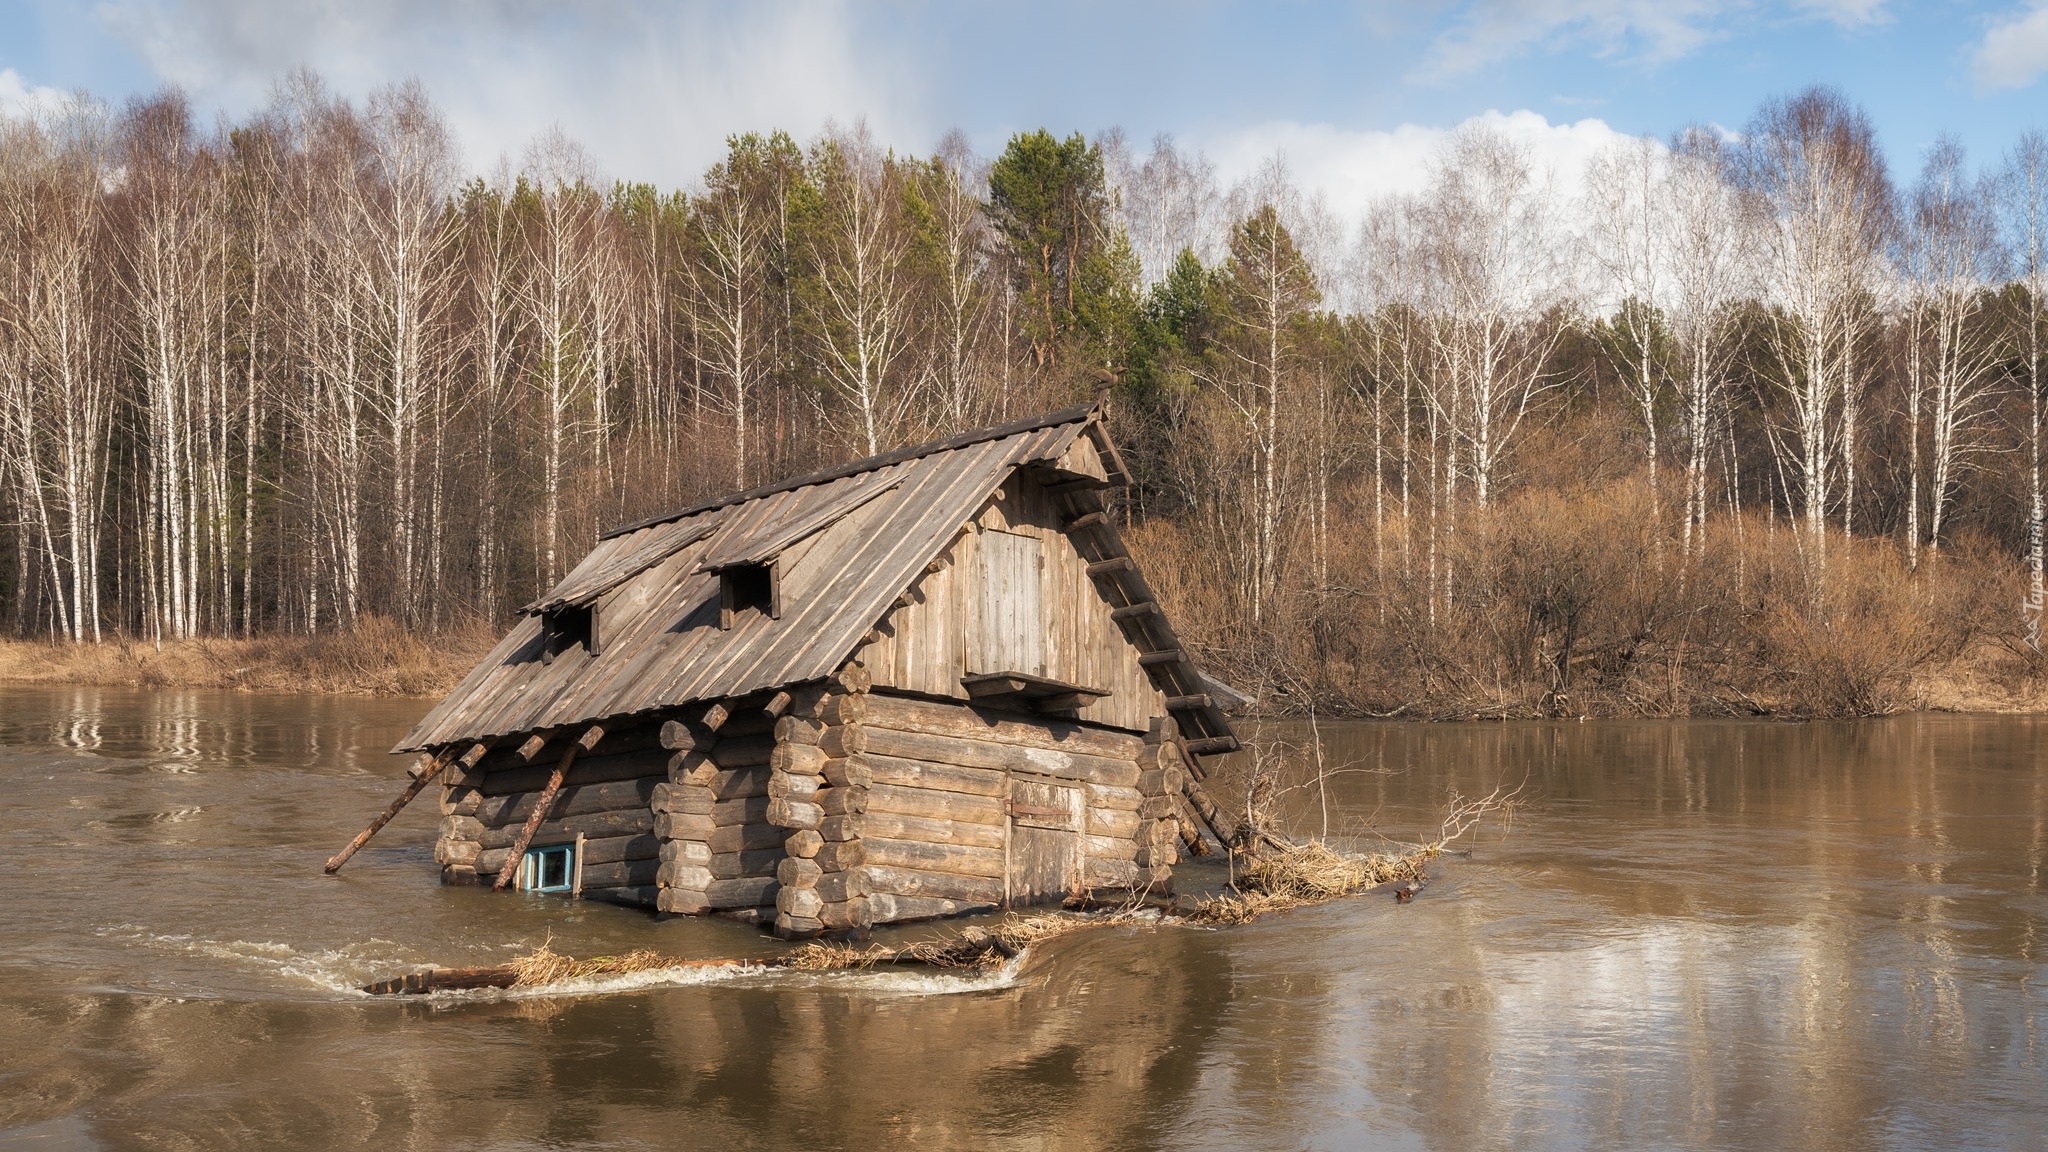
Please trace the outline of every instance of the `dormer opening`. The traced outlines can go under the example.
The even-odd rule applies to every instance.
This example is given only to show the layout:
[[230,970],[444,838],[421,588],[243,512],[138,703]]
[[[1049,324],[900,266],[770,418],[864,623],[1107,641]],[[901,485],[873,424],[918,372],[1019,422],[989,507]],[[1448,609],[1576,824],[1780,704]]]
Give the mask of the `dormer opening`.
[[596,606],[592,605],[575,606],[571,605],[544,612],[541,616],[543,631],[542,663],[551,663],[555,656],[581,645],[593,657],[600,652]]
[[721,601],[720,628],[731,629],[741,613],[752,610],[770,618],[780,618],[779,590],[775,564],[739,563],[720,569]]

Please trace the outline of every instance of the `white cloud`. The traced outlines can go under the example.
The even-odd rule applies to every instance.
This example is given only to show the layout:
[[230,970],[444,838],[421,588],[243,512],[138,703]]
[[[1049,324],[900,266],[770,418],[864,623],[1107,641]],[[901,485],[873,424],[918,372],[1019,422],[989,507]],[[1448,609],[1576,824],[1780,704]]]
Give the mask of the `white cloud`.
[[1650,64],[1681,58],[1722,35],[1714,20],[1730,6],[1713,0],[1477,0],[1431,47],[1424,57],[1421,76],[1441,80],[1474,72],[1487,65],[1538,48],[1552,48],[1567,42],[1590,42],[1598,56],[1629,56]]
[[[1642,65],[1656,65],[1687,57],[1707,44],[1753,30],[1771,6],[1751,0],[1473,0],[1425,52],[1416,78],[1437,83],[1474,73],[1492,64],[1531,52],[1584,46],[1597,57],[1626,59]],[[1885,0],[1793,0],[1773,22],[1822,20],[1847,29],[1886,22]]]
[[98,10],[103,23],[137,50],[162,79],[183,86],[201,101],[240,115],[261,105],[275,81],[294,67],[312,68],[341,93],[358,98],[371,88],[411,74],[419,78],[447,116],[474,169],[488,169],[500,155],[517,158],[529,140],[554,123],[586,146],[610,175],[671,185],[689,184],[722,153],[729,133],[780,127],[807,136],[829,119],[866,115],[879,137],[927,146],[936,129],[922,114],[921,72],[891,46],[858,35],[858,12],[834,0],[737,7],[704,3],[548,3],[543,0],[292,0],[253,5],[232,0],[112,0]]
[[[1258,125],[1202,142],[1226,185],[1248,177],[1276,153],[1282,156],[1295,183],[1308,194],[1322,193],[1331,211],[1345,220],[1357,220],[1372,202],[1386,195],[1415,193],[1425,188],[1431,159],[1456,127],[1430,127],[1408,124],[1388,131],[1343,129],[1327,125],[1281,121]],[[1554,125],[1539,113],[1523,110],[1510,113],[1491,111],[1466,121],[1496,130],[1528,148],[1539,178],[1546,173],[1561,193],[1576,196],[1588,163],[1598,152],[1630,137],[1596,118]]]
[[0,69],[0,116],[18,116],[54,109],[64,101],[65,94],[54,88],[30,84],[14,68]]
[[2038,0],[2032,10],[2019,13],[1995,24],[1988,30],[1973,59],[1973,76],[1979,89],[2023,88],[2033,83],[2048,67],[2048,4]]

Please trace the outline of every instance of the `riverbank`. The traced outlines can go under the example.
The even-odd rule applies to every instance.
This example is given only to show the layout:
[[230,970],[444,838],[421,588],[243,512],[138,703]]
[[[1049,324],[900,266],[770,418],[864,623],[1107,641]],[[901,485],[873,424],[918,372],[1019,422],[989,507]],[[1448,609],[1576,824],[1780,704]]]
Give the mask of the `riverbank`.
[[[499,633],[487,628],[470,628],[429,637],[410,633],[386,620],[374,619],[345,634],[259,636],[250,639],[198,638],[160,643],[120,638],[84,644],[0,639],[0,683],[159,688],[197,688],[251,692],[435,698],[446,694],[493,647]],[[1891,710],[2021,714],[2048,713],[2048,677],[2001,642],[1981,640],[1960,656],[1901,675],[1898,689],[1881,697],[1896,704]],[[1693,715],[1744,713],[1793,718],[1815,715],[1795,694],[1758,693],[1719,701],[1719,707],[1694,707]],[[1486,719],[1543,717],[1538,700],[1513,698],[1476,713],[1466,706],[1418,707],[1401,714],[1402,719]],[[1587,715],[1606,717],[1678,715],[1668,700],[1610,695],[1580,701]]]
[[19,640],[0,641],[0,683],[159,688],[200,688],[221,690],[431,698],[446,694],[488,652],[498,637],[494,629],[475,628],[428,637],[411,633],[389,621],[374,618],[351,632],[310,636],[285,634],[246,638],[195,638],[161,643],[119,637],[83,644]]

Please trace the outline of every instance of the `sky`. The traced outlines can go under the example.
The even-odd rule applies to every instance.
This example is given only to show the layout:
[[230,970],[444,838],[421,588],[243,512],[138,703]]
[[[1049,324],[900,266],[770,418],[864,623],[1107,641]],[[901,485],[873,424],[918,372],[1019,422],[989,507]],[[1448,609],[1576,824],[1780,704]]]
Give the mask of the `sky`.
[[207,115],[241,116],[263,105],[280,76],[305,66],[349,97],[416,76],[449,118],[471,171],[486,172],[554,125],[585,145],[606,176],[690,188],[733,132],[782,127],[805,139],[827,124],[864,118],[882,142],[919,155],[957,126],[987,155],[1020,129],[1094,132],[1118,125],[1141,151],[1160,132],[1210,155],[1227,184],[1279,154],[1296,181],[1348,214],[1379,194],[1420,188],[1432,149],[1457,125],[1480,117],[1525,141],[1540,162],[1567,178],[1595,151],[1625,135],[1664,137],[1693,122],[1739,131],[1763,101],[1819,83],[1834,85],[1870,112],[1896,176],[1908,181],[1938,133],[1956,134],[1977,162],[1994,162],[2026,128],[2048,128],[2048,0],[1715,2],[1711,0],[1477,0],[1406,3],[1222,2],[837,3],[824,0],[719,4],[638,0],[125,0],[0,0],[0,108],[79,89],[116,102],[175,84]]

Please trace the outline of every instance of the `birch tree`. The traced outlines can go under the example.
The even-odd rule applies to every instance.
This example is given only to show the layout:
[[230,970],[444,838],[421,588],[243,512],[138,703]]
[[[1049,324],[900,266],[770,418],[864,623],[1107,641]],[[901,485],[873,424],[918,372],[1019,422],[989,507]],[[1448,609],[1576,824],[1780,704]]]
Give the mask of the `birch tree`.
[[2009,152],[1998,178],[1998,204],[2005,249],[2020,286],[2016,339],[2012,341],[2008,354],[2019,362],[2018,380],[2027,395],[2027,422],[2024,438],[2028,460],[2028,543],[2030,640],[2038,651],[2041,622],[2048,591],[2044,586],[2044,509],[2042,449],[2044,389],[2048,389],[2048,364],[2044,364],[2044,325],[2048,325],[2048,310],[2044,310],[2044,294],[2048,294],[2048,136],[2029,130]]
[[1746,264],[1740,212],[1734,191],[1724,178],[1725,159],[1720,136],[1709,128],[1681,130],[1669,150],[1662,208],[1666,214],[1672,330],[1677,353],[1673,361],[1686,449],[1686,518],[1684,542],[1688,555],[1704,546],[1708,501],[1708,472],[1715,429],[1725,424],[1727,382],[1736,345],[1732,332],[1732,318]]
[[1846,529],[1853,527],[1855,438],[1862,385],[1856,347],[1865,330],[1869,284],[1881,253],[1890,205],[1887,178],[1866,117],[1829,89],[1812,89],[1792,99],[1768,103],[1746,132],[1734,169],[1746,196],[1760,265],[1761,293],[1781,318],[1767,333],[1772,372],[1767,385],[1790,410],[1777,426],[1774,442],[1797,478],[1801,524],[1816,563],[1825,563],[1825,519],[1841,476]]
[[855,437],[867,456],[880,453],[884,442],[897,443],[919,398],[914,380],[908,379],[904,357],[915,331],[911,286],[906,267],[912,237],[904,214],[900,173],[860,122],[849,131],[828,133],[813,153],[812,167],[820,208],[807,245],[813,278],[806,305],[820,373],[855,416]]
[[1535,182],[1526,150],[1487,128],[1465,128],[1456,133],[1433,163],[1424,207],[1432,296],[1433,366],[1429,402],[1441,411],[1458,447],[1477,507],[1486,508],[1492,501],[1503,456],[1539,394],[1555,384],[1549,373],[1549,359],[1566,327],[1560,316],[1559,256],[1551,197]]
[[107,141],[104,110],[78,100],[45,115],[43,123],[0,123],[0,229],[10,259],[0,292],[0,472],[17,490],[22,530],[35,537],[49,598],[51,632],[74,641],[100,639],[101,515],[106,494],[116,390],[104,318],[108,306],[98,273],[102,198]]
[[[1938,554],[1943,526],[1960,476],[1988,446],[1982,436],[1994,413],[1999,349],[1990,326],[1982,321],[1995,268],[1997,236],[1989,189],[1968,177],[1962,147],[1945,136],[1931,150],[1909,206],[1907,267],[1912,298],[1908,305],[1909,387],[1916,401],[1923,395],[1929,398],[1927,547]],[[1914,522],[1909,554],[1918,556],[1918,469],[1910,498]]]

